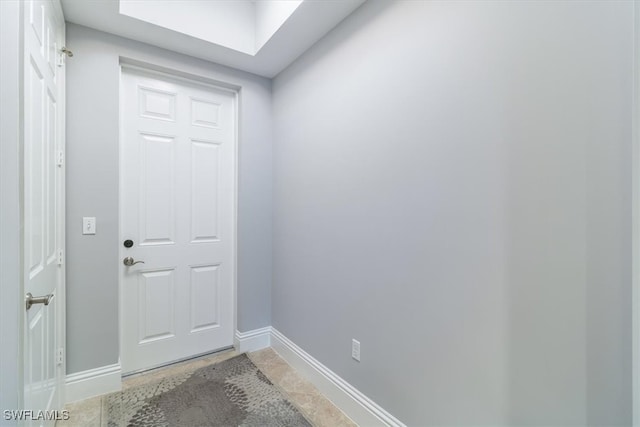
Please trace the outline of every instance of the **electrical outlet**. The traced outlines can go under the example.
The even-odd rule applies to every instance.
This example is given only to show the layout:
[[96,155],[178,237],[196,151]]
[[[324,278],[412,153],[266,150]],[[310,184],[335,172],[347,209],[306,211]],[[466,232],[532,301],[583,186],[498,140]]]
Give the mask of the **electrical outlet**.
[[352,339],[352,358],[359,362],[360,360],[360,355],[361,351],[360,346],[360,342],[354,339]]

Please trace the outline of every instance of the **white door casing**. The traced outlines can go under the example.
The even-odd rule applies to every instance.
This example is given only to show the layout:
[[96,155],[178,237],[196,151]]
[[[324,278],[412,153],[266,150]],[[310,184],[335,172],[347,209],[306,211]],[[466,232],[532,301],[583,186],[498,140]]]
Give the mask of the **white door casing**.
[[[24,362],[24,408],[32,411],[59,410],[63,401],[62,390],[64,371],[64,270],[63,265],[64,237],[64,176],[62,163],[64,151],[64,57],[61,52],[64,45],[65,25],[61,7],[57,0],[32,0],[23,2],[24,72],[24,116],[23,215],[24,219],[23,256],[23,269],[24,291],[37,297],[50,295],[49,305],[37,304],[27,310],[25,305],[23,352]],[[50,425],[52,421],[42,420],[27,420],[27,425]]]
[[[135,372],[230,346],[233,342],[235,270],[236,120],[235,92],[128,68],[123,68],[121,83],[120,207],[121,335],[121,360],[123,373]],[[125,256],[143,262],[128,267],[123,262]],[[133,246],[127,249],[123,243],[127,239],[133,240]]]

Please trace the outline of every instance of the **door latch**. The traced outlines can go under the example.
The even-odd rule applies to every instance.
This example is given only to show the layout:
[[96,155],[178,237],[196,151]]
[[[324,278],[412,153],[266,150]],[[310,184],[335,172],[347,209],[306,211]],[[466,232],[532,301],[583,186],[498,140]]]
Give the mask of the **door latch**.
[[132,266],[139,263],[144,263],[144,261],[134,261],[134,259],[130,256],[123,259],[123,264],[126,266]]

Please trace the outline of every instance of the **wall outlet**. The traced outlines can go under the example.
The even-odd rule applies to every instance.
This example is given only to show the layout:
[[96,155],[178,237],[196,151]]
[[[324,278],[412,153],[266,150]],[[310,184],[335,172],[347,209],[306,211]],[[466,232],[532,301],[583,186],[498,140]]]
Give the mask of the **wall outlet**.
[[352,358],[359,362],[360,360],[360,342],[354,339],[352,339]]

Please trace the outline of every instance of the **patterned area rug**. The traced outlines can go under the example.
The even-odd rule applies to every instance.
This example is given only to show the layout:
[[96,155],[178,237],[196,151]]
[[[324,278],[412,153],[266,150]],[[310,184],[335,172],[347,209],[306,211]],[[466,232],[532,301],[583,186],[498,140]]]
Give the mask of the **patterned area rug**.
[[303,416],[244,354],[243,354],[227,360],[189,372],[164,378],[156,382],[136,387],[106,396],[103,400],[103,423],[110,427],[132,426],[157,427],[251,426],[312,426]]

